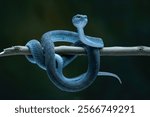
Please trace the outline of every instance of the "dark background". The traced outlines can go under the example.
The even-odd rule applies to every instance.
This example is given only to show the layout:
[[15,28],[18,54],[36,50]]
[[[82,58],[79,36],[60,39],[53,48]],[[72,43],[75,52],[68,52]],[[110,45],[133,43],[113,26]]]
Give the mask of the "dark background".
[[[5,48],[15,45],[25,45],[30,40],[34,38],[39,40],[42,34],[50,30],[63,29],[76,31],[75,27],[72,24],[71,20],[74,15],[78,13],[88,15],[89,22],[85,30],[87,35],[93,36],[102,37],[105,43],[105,46],[132,46],[141,45],[150,46],[150,4],[149,0],[1,0],[0,5],[0,52]],[[101,57],[101,71],[109,71],[117,74],[122,80],[123,84],[121,86],[117,81],[110,77],[97,77],[96,81],[88,88],[82,92],[72,93],[64,92],[55,87],[50,81],[45,71],[41,70],[39,67],[28,62],[24,56],[13,56],[7,57],[0,58],[0,99],[150,99],[150,57]],[[80,57],[64,70],[67,77],[75,76],[85,71],[87,66],[87,62],[85,57]]]

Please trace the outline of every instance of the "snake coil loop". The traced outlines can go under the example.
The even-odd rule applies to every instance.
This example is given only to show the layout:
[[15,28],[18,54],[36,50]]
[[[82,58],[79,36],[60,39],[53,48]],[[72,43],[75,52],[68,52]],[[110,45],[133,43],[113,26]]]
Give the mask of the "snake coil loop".
[[[36,64],[41,68],[45,70],[46,70],[50,80],[55,84],[55,86],[64,91],[71,92],[75,92],[80,91],[86,88],[91,85],[98,75],[101,76],[111,76],[117,78],[120,82],[121,84],[121,81],[118,76],[112,73],[106,72],[99,72],[100,64],[100,55],[99,48],[102,48],[104,45],[102,39],[100,38],[85,36],[84,33],[83,29],[87,23],[87,16],[83,15],[77,15],[73,17],[72,21],[75,27],[77,27],[78,33],[69,31],[62,30],[50,31],[46,33],[42,36],[41,43],[37,40],[33,40],[29,41],[26,45],[29,49],[31,51],[31,55],[26,57],[30,62]],[[63,75],[63,68],[72,62],[77,56],[73,55],[60,56],[60,55],[55,53],[54,48],[54,42],[68,42],[73,44],[73,46],[80,46],[84,47],[87,52],[88,62],[88,68],[86,72],[74,78],[68,78]]]

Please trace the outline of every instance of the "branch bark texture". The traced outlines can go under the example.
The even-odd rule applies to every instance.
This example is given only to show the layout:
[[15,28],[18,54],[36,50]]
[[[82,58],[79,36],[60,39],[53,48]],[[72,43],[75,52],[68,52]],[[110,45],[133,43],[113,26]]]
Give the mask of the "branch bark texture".
[[[144,46],[125,47],[121,47],[115,46],[117,47],[105,47],[101,49],[100,50],[101,56],[150,56],[150,47]],[[62,55],[75,55],[73,54],[82,55],[86,55],[86,50],[85,52],[84,48],[80,47],[68,46],[58,46],[56,47],[55,48],[55,52]],[[30,50],[29,51],[28,47],[24,46],[12,46],[12,47],[4,49],[4,51],[0,53],[0,57],[16,55],[31,55]]]

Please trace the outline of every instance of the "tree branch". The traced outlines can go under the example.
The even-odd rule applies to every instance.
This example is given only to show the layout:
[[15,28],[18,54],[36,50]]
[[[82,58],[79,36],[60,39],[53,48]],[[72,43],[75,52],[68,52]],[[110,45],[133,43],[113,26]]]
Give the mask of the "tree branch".
[[[137,46],[133,47],[105,47],[101,49],[100,50],[101,56],[150,56],[150,47],[142,46]],[[55,47],[55,52],[62,55],[75,55],[73,54],[81,55],[85,55],[86,53],[85,49],[81,47],[67,46],[59,46]],[[24,46],[12,46],[12,47],[4,49],[4,51],[0,53],[0,57],[16,55],[31,55],[30,51],[29,51],[28,47]]]

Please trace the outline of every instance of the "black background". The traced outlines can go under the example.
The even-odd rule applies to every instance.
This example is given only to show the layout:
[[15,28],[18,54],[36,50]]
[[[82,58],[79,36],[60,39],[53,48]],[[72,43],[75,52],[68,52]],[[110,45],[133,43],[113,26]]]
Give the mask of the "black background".
[[[104,41],[106,46],[132,46],[141,45],[150,46],[150,4],[149,0],[1,0],[0,5],[0,48],[1,52],[5,48],[15,45],[25,45],[29,40],[34,39],[40,40],[42,34],[50,30],[63,29],[76,31],[76,30],[71,21],[72,17],[78,13],[88,15],[89,22],[86,27],[85,32],[87,35],[101,37]],[[101,71],[109,71],[117,74],[122,80],[123,84],[121,86],[117,81],[110,77],[97,77],[96,81],[88,88],[80,92],[74,93],[63,92],[54,86],[50,81],[45,71],[41,70],[39,67],[28,62],[24,56],[13,56],[9,57],[0,58],[0,99],[150,99],[150,57],[101,57]],[[65,75],[69,77],[78,75],[86,70],[87,65],[87,61],[85,57],[80,57],[64,70]]]

